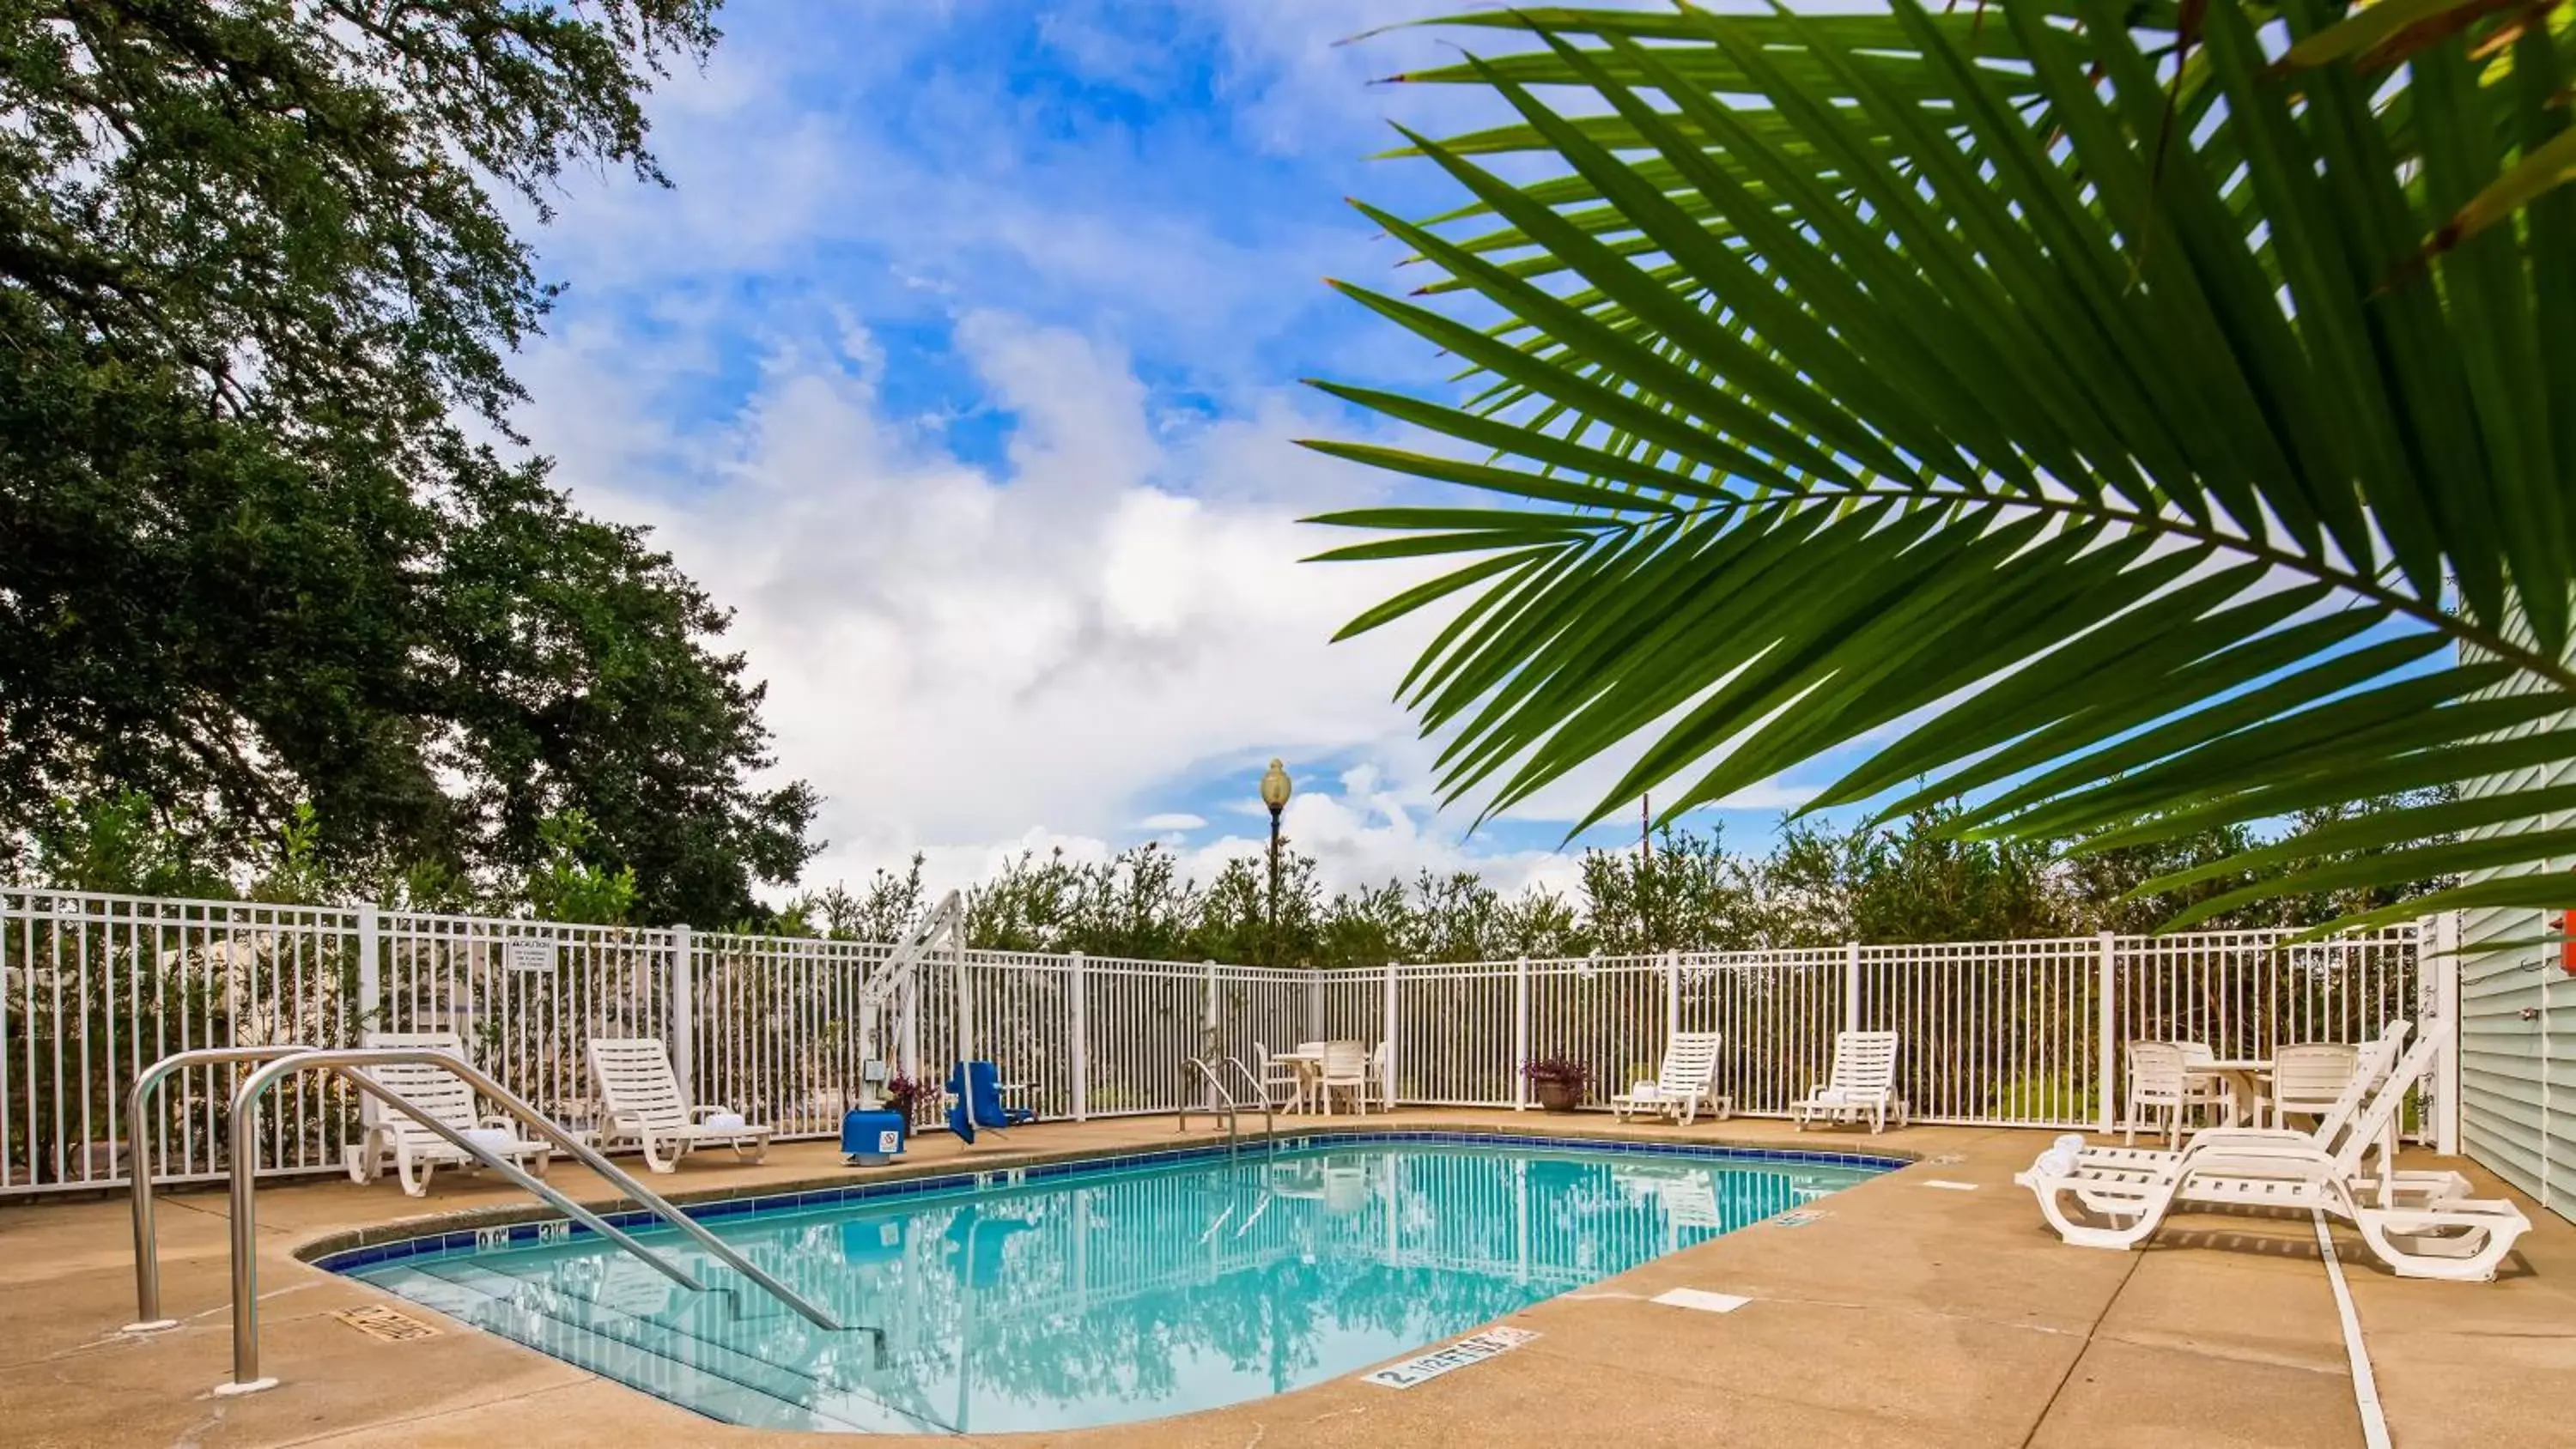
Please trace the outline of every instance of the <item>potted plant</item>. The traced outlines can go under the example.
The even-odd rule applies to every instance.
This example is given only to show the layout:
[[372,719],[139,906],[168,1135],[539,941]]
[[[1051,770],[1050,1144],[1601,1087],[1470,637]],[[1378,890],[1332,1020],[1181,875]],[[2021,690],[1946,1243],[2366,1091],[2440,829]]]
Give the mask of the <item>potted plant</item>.
[[1551,1056],[1532,1059],[1522,1066],[1522,1075],[1533,1085],[1540,1107],[1549,1112],[1571,1112],[1581,1103],[1589,1083],[1590,1073],[1587,1064],[1567,1056]]
[[923,1084],[897,1072],[884,1084],[881,1094],[884,1108],[902,1118],[907,1134],[914,1120],[914,1108],[923,1091]]

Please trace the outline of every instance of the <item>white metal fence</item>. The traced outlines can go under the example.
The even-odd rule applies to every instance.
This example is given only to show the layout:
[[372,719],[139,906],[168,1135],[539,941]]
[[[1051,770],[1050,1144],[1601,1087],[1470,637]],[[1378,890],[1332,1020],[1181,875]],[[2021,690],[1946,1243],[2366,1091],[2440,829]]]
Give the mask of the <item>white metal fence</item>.
[[[1519,1067],[1537,1056],[1569,1056],[1589,1066],[1599,1096],[1653,1072],[1673,1029],[1722,1032],[1720,1087],[1745,1114],[1778,1114],[1824,1074],[1837,1030],[1901,1031],[1903,1086],[1918,1121],[2096,1128],[2116,1119],[2120,1041],[2206,1041],[2220,1057],[2263,1057],[2294,1041],[2362,1039],[2389,1018],[2435,1015],[2440,957],[2419,967],[2418,926],[2315,944],[2283,948],[2281,932],[2243,932],[1303,970],[978,951],[927,963],[897,1008],[893,1053],[901,1070],[935,1078],[964,1049],[995,1062],[1044,1118],[1170,1113],[1196,1092],[1178,1065],[1208,1045],[1253,1062],[1257,1051],[1330,1036],[1392,1042],[1397,1101],[1421,1105],[1526,1106]],[[885,945],[408,913],[0,889],[0,1196],[111,1186],[126,1175],[125,1093],[141,1069],[170,1052],[209,1045],[350,1044],[364,1028],[458,1031],[479,1063],[534,1104],[578,1128],[594,1122],[583,1046],[591,1037],[661,1036],[694,1095],[751,1113],[790,1138],[831,1136],[858,1080],[851,1003]],[[334,1171],[357,1106],[336,1080],[293,1078],[266,1120],[264,1171]],[[158,1105],[155,1174],[203,1180],[219,1176],[231,1067],[174,1077]]]

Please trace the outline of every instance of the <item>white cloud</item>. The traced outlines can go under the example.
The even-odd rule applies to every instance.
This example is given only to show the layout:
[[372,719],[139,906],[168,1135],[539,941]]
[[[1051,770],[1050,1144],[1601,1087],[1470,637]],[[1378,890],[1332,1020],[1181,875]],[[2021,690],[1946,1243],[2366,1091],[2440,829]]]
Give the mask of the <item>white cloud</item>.
[[[782,776],[810,779],[827,797],[811,881],[855,880],[922,850],[933,881],[960,883],[1027,849],[1101,859],[1139,831],[1177,835],[1200,877],[1263,845],[1249,783],[1274,753],[1301,771],[1285,826],[1337,886],[1474,864],[1500,885],[1571,883],[1569,857],[1460,840],[1466,815],[1433,811],[1432,751],[1388,697],[1426,630],[1326,644],[1343,621],[1409,581],[1402,567],[1298,565],[1325,541],[1294,518],[1374,495],[1387,480],[1288,445],[1354,424],[1286,381],[1303,370],[1435,382],[1445,369],[1421,344],[1325,297],[1318,273],[1382,275],[1398,249],[1331,204],[1394,110],[1440,131],[1473,125],[1463,87],[1367,87],[1367,78],[1453,54],[1426,31],[1335,49],[1330,41],[1455,0],[1305,0],[1184,17],[1223,39],[1216,121],[1197,132],[1082,115],[1074,137],[1024,123],[1008,72],[940,55],[989,16],[903,6],[899,25],[841,28],[747,11],[705,75],[676,78],[657,98],[655,144],[678,188],[586,187],[546,239],[546,269],[577,280],[557,325],[520,367],[536,399],[521,422],[584,507],[656,528],[655,540],[738,618],[729,642],[765,681]],[[1159,63],[1125,10],[1094,5],[1044,26],[1044,42],[1098,76],[1150,83]],[[1573,820],[1616,780],[1630,756],[1594,762],[1513,812],[1516,818]],[[971,401],[921,402],[903,367],[962,364]],[[1371,196],[1417,184],[1427,168],[1409,162],[1362,171]],[[999,460],[951,434],[1011,419]],[[1774,781],[1728,803],[1774,809],[1801,794]],[[1208,800],[1206,782],[1228,772],[1243,779],[1242,800]],[[1332,780],[1299,761],[1362,762]]]
[[[1378,486],[1371,479],[1288,446],[1297,402],[1267,397],[1226,423],[1165,437],[1154,430],[1144,389],[1115,347],[1000,313],[972,313],[958,328],[959,345],[996,403],[1016,416],[1004,464],[990,471],[965,464],[884,411],[864,340],[812,342],[773,353],[751,398],[733,419],[677,444],[649,422],[650,374],[664,359],[573,338],[546,350],[531,434],[562,457],[560,476],[587,507],[650,525],[687,571],[740,611],[732,641],[771,686],[767,712],[786,771],[811,779],[828,797],[820,831],[835,843],[817,875],[852,874],[925,845],[1021,840],[1033,824],[1101,837],[1192,768],[1267,755],[1368,751],[1409,732],[1386,692],[1407,658],[1401,637],[1326,645],[1338,623],[1402,581],[1388,570],[1336,570],[1294,562],[1315,543],[1292,513]],[[1229,482],[1216,496],[1190,496],[1167,482],[1217,472]]]

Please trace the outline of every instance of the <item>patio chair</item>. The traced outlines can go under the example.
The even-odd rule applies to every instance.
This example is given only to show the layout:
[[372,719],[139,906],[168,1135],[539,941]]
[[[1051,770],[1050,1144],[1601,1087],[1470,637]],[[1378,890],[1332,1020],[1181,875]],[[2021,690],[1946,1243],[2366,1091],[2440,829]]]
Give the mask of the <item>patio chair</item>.
[[1856,1123],[1866,1114],[1874,1133],[1883,1131],[1890,1115],[1903,1127],[1907,1119],[1908,1106],[1894,1086],[1901,1034],[1891,1031],[1838,1032],[1828,1081],[1815,1086],[1808,1096],[1792,1103],[1789,1111],[1801,1132],[1814,1122]]
[[2288,1115],[2316,1116],[2332,1108],[2357,1066],[2357,1050],[2349,1044],[2309,1043],[2282,1047],[2275,1053],[2269,1102],[2273,1127],[2286,1128]]
[[1365,1115],[1370,1081],[1371,1054],[1357,1041],[1340,1040],[1324,1042],[1321,1069],[1315,1082],[1324,1115],[1330,1115],[1334,1093],[1338,1090],[1349,1094],[1355,1111]]
[[[2138,1168],[2087,1164],[2082,1154],[2060,1146],[2046,1153],[2015,1181],[2034,1190],[2045,1218],[2069,1244],[2128,1249],[2150,1238],[2176,1206],[2254,1206],[2326,1212],[2353,1223],[2374,1253],[2400,1276],[2469,1281],[2488,1281],[2530,1223],[2509,1200],[2470,1198],[2467,1180],[2451,1172],[2401,1172],[2394,1167],[2396,1117],[2411,1086],[2431,1067],[2441,1043],[2427,1036],[2370,1088],[2366,1107],[2343,1123],[2330,1150],[2309,1134],[2239,1131]],[[2347,1090],[2370,1074],[2357,1070]]]
[[2152,1114],[2160,1114],[2167,1132],[2169,1147],[2177,1149],[2181,1146],[2182,1122],[2191,1094],[2187,1052],[2179,1042],[2130,1041],[2124,1048],[2127,1084],[2124,1117],[2124,1143],[2134,1146],[2138,1124]]
[[1674,1032],[1669,1040],[1657,1079],[1635,1081],[1627,1091],[1610,1097],[1615,1119],[1625,1121],[1649,1111],[1688,1127],[1704,1105],[1719,1119],[1731,1115],[1732,1099],[1715,1094],[1720,1032]]
[[1395,1110],[1395,1085],[1393,1071],[1393,1042],[1389,1040],[1381,1042],[1371,1058],[1371,1070],[1375,1080],[1381,1110],[1391,1113]]
[[[344,1150],[344,1163],[353,1182],[372,1183],[390,1161],[407,1196],[424,1197],[436,1166],[449,1165],[477,1171],[485,1164],[422,1124],[435,1119],[535,1174],[542,1175],[552,1149],[547,1143],[523,1137],[517,1121],[503,1114],[477,1118],[477,1094],[460,1076],[436,1064],[376,1064],[361,1069],[369,1079],[402,1099],[399,1109],[362,1092],[360,1141]],[[363,1047],[438,1051],[465,1060],[461,1036],[454,1032],[367,1032],[360,1037]]]
[[1282,1110],[1302,1112],[1304,1105],[1304,1077],[1293,1063],[1274,1057],[1264,1043],[1255,1042],[1257,1081],[1267,1104]]
[[764,1158],[773,1128],[749,1123],[740,1112],[716,1106],[690,1105],[682,1095],[663,1042],[659,1039],[592,1039],[588,1044],[588,1059],[605,1114],[599,1137],[602,1150],[631,1143],[640,1146],[652,1172],[673,1173],[682,1157],[701,1145],[728,1143],[741,1161],[756,1162]]

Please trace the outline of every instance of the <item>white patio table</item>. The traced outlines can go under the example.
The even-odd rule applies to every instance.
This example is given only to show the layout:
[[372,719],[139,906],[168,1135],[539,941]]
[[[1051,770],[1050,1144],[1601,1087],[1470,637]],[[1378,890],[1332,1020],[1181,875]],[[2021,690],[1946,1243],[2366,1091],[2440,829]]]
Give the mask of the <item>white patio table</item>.
[[2273,1069],[2273,1060],[2264,1058],[2196,1060],[2186,1063],[2186,1075],[2199,1078],[2215,1078],[2223,1084],[2228,1094],[2228,1126],[2235,1126],[2254,1118],[2263,1083],[2269,1079]]

